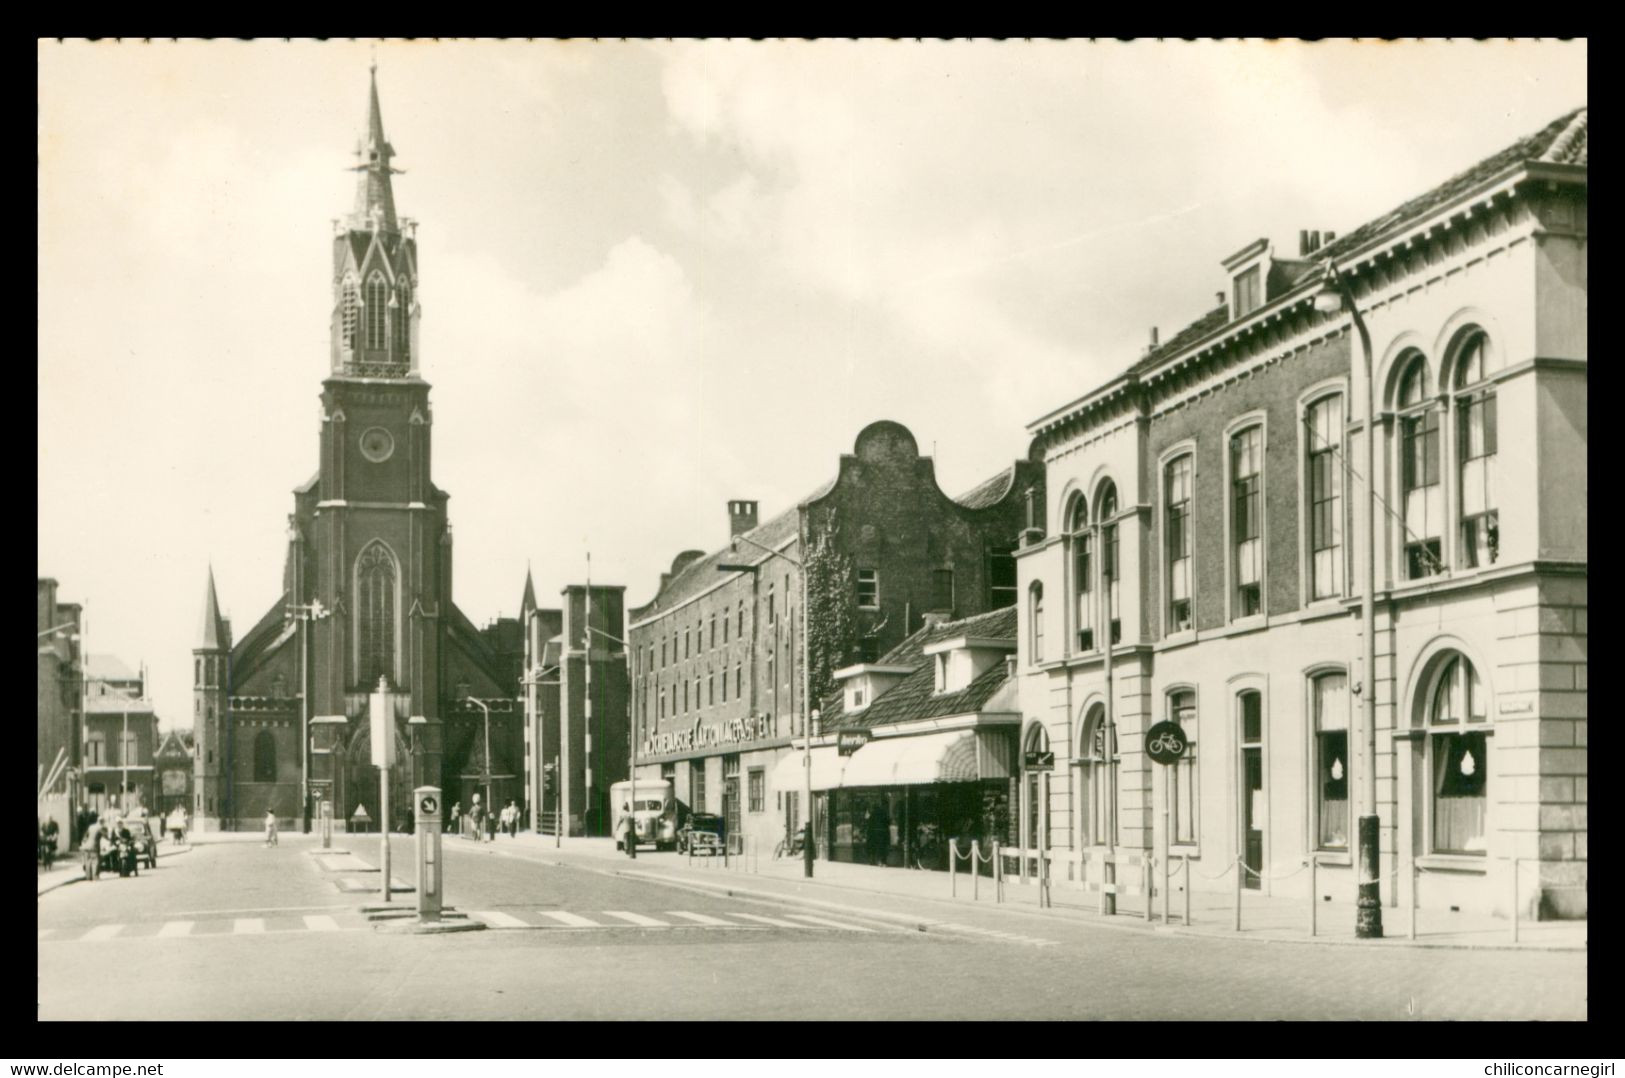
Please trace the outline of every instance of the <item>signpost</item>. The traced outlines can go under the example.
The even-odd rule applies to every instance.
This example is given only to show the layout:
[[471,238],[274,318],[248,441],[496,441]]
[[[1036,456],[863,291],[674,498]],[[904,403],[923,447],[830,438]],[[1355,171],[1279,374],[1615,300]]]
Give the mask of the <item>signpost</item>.
[[1047,771],[1053,771],[1055,754],[1053,750],[1027,750],[1024,755],[1024,766],[1026,770]]
[[[1188,745],[1182,727],[1176,722],[1166,720],[1150,726],[1145,735],[1145,751],[1152,761],[1163,766],[1171,766],[1184,756]],[[1169,891],[1172,833],[1170,829],[1170,795],[1168,787],[1170,779],[1165,778],[1163,784],[1164,853],[1163,859],[1164,923],[1168,923],[1171,897]],[[1191,880],[1187,870],[1184,883],[1188,899]],[[1148,894],[1146,898],[1148,917],[1153,898]]]
[[391,864],[389,840],[389,769],[395,762],[394,717],[394,694],[390,692],[387,677],[381,675],[378,686],[370,695],[370,725],[372,763],[380,770],[380,841],[382,902],[390,902],[391,880]]

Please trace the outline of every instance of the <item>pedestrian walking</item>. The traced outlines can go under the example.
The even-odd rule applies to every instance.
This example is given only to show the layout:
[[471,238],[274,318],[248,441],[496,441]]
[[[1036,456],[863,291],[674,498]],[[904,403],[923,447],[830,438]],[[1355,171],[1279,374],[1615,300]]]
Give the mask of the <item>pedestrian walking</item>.
[[462,810],[460,802],[452,804],[450,811],[449,824],[449,828],[453,834],[460,834],[462,829]]
[[274,810],[268,809],[265,819],[265,847],[278,846],[278,821]]
[[511,798],[504,807],[501,814],[501,830],[511,838],[516,836],[517,809],[513,800]]
[[93,816],[81,840],[81,849],[84,866],[84,878],[89,881],[99,880],[103,848],[104,834],[100,819]]
[[469,815],[472,822],[473,836],[474,841],[484,841],[484,808],[481,802],[481,795],[477,793],[473,796],[473,800]]

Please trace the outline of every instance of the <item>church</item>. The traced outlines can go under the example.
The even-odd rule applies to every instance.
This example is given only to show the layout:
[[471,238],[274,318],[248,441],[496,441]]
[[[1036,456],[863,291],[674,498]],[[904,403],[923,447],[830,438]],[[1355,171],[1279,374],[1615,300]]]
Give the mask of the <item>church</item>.
[[[281,596],[238,641],[222,616],[211,569],[194,659],[195,819],[202,830],[255,829],[271,811],[285,827],[305,827],[330,811],[336,830],[375,830],[383,818],[400,828],[408,820],[413,786],[440,785],[444,804],[470,807],[476,794],[498,806],[523,797],[524,712],[520,700],[524,645],[513,618],[479,630],[453,603],[453,537],[445,493],[431,481],[432,412],[419,343],[419,270],[414,221],[397,215],[392,186],[392,148],[385,138],[374,67],[353,211],[334,225],[330,372],[321,385],[320,460],[315,476],[294,491]],[[380,804],[380,775],[372,763],[369,696],[387,689],[395,743],[388,807]]]

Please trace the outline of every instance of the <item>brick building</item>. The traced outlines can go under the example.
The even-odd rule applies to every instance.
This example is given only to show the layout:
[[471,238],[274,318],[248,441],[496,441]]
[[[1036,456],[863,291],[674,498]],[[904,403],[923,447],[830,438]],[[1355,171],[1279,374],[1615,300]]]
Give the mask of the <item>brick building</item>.
[[82,767],[84,675],[82,650],[82,605],[58,601],[58,582],[51,578],[37,578],[36,750],[41,781],[56,770],[56,779],[39,792],[38,808],[40,819],[55,818],[59,824],[62,848],[66,849],[76,839],[68,822],[83,800]]
[[779,769],[813,702],[834,690],[836,669],[875,660],[919,629],[928,616],[948,620],[1015,603],[1014,552],[1020,530],[1044,499],[1040,466],[1021,460],[956,500],[938,488],[932,460],[920,455],[913,434],[896,422],[880,421],[865,427],[829,483],[787,511],[760,523],[755,501],[732,501],[728,507],[731,544],[710,554],[692,549],[677,555],[652,601],[628,612],[633,709],[639,778],[669,778],[682,806],[724,815],[731,833],[751,835],[767,850],[802,819],[801,773]]
[[268,810],[293,827],[328,801],[341,828],[363,808],[371,827],[382,817],[378,770],[371,764],[369,696],[382,682],[394,693],[396,763],[391,768],[389,817],[398,824],[406,815],[413,783],[445,785],[447,807],[486,767],[484,713],[469,696],[490,707],[490,770],[506,777],[494,781],[494,800],[521,797],[522,710],[518,705],[521,635],[512,619],[478,630],[453,602],[453,540],[445,493],[431,481],[432,408],[421,372],[419,268],[413,221],[397,217],[392,188],[392,148],[385,138],[374,71],[354,211],[334,228],[329,372],[322,385],[317,474],[294,492],[282,594],[239,641],[221,617],[211,571],[198,646],[194,649],[195,815],[200,828],[257,826]]
[[140,806],[152,812],[157,798],[155,756],[158,744],[158,718],[151,703],[145,698],[145,677],[112,655],[89,655],[86,662],[86,683],[84,737],[84,777],[87,808],[98,813],[110,806],[128,810]]
[[[1291,259],[1260,239],[1224,261],[1220,304],[1107,383],[1031,424],[1048,471],[1046,534],[1032,534],[1017,557],[1024,600],[1020,652],[1023,747],[1056,751],[1047,802],[1024,782],[1019,836],[1063,850],[1067,876],[1100,879],[1106,849],[1189,858],[1196,888],[1232,889],[1238,858],[1248,887],[1307,898],[1306,857],[1318,857],[1322,893],[1351,900],[1358,786],[1375,766],[1384,904],[1409,903],[1415,868],[1419,905],[1507,913],[1515,858],[1520,858],[1524,917],[1586,914],[1586,112],[1582,108],[1343,238],[1305,234]],[[1316,311],[1328,260],[1334,260],[1370,332],[1377,414],[1376,670],[1364,672],[1360,614],[1364,353],[1347,314]],[[1173,766],[1152,765],[1143,748],[1146,729],[1160,719],[1180,723],[1192,751]],[[1369,684],[1377,698],[1377,759],[1364,759],[1359,693]]]
[[562,608],[538,610],[528,575],[521,615],[530,629],[526,642],[532,674],[526,681],[526,819],[534,829],[552,831],[556,813],[561,813],[566,835],[610,835],[609,788],[629,775],[629,681],[623,586],[573,584],[562,589]]

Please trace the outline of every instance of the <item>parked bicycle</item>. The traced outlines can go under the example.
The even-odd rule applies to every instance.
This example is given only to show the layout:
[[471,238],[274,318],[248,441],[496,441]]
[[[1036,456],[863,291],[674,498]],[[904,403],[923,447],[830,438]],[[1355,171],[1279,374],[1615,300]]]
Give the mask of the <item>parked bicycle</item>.
[[803,833],[799,828],[785,835],[774,848],[773,855],[774,860],[784,858],[798,858],[803,856],[805,846]]

